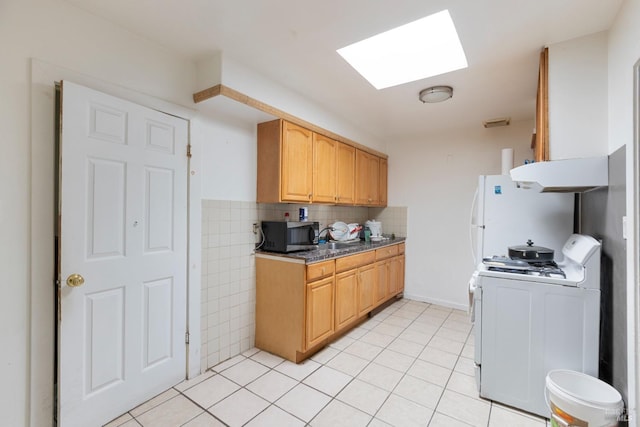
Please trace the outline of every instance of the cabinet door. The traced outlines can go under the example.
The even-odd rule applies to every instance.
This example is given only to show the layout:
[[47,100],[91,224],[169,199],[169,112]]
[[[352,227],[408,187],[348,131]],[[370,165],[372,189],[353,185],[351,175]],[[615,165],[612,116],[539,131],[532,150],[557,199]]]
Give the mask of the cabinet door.
[[358,290],[357,283],[357,269],[347,271],[336,276],[335,289],[336,294],[335,305],[335,330],[337,331],[350,323],[356,319],[358,314],[357,305],[357,294]]
[[316,202],[335,203],[337,198],[336,195],[336,184],[337,172],[336,155],[338,142],[319,134],[313,133],[313,181],[312,200]]
[[371,264],[367,266],[359,268],[358,275],[358,312],[359,316],[363,316],[374,308],[375,304],[375,297],[377,277],[376,274],[375,264]]
[[398,288],[398,292],[403,292],[405,287],[405,258],[404,254],[398,256]]
[[402,292],[404,289],[404,255],[400,255],[395,257],[390,260],[389,283],[389,291],[390,295],[395,295]]
[[378,157],[360,150],[356,150],[356,204],[361,205],[375,205],[379,203],[379,159]]
[[377,279],[375,297],[375,305],[378,305],[385,301],[389,295],[389,260],[384,260],[376,262],[376,271]]
[[355,183],[356,179],[355,172],[355,155],[356,149],[353,147],[343,143],[338,143],[336,159],[336,182],[337,204],[355,204]]
[[387,193],[388,195],[387,188],[388,164],[387,159],[380,158],[379,161],[379,205],[383,206],[387,206]]
[[313,153],[312,132],[299,126],[286,122],[283,123],[282,147],[281,188],[281,200],[287,201],[310,202],[312,194],[312,167]]
[[305,315],[306,331],[306,348],[308,349],[331,335],[334,329],[334,281],[332,277],[326,279],[313,282],[307,284]]

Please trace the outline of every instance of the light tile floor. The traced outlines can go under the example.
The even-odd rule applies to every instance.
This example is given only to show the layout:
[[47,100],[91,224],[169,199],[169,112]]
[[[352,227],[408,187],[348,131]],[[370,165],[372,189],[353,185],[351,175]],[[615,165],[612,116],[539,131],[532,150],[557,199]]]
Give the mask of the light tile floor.
[[389,306],[301,364],[295,364],[258,349],[253,349],[219,364],[199,377],[179,384],[109,423],[108,427],[135,427],[282,426],[357,426],[502,427],[548,427],[547,420],[479,398],[475,385],[473,362],[474,339],[466,312],[425,303],[402,299]]

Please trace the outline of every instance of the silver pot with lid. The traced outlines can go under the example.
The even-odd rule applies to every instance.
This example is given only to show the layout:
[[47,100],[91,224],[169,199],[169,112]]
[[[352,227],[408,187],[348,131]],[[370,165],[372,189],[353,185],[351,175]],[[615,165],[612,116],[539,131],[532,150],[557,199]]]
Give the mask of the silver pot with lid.
[[513,246],[509,247],[509,257],[513,259],[518,259],[533,263],[540,263],[553,261],[554,257],[554,250],[549,248],[534,245],[534,242],[529,239],[526,243],[526,245]]

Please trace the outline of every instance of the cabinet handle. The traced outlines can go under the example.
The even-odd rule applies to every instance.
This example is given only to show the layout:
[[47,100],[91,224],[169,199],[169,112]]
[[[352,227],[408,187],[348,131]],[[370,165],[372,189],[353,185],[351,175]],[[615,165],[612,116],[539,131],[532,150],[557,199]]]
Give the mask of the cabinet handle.
[[312,196],[311,192],[308,196],[309,200],[311,200]]

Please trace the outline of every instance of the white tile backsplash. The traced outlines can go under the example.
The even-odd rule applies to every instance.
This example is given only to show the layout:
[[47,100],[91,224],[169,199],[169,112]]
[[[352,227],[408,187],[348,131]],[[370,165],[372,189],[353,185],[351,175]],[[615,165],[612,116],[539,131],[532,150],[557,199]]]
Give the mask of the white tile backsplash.
[[255,203],[232,201],[204,200],[202,204],[203,260],[202,279],[203,295],[201,311],[207,322],[202,322],[202,356],[201,369],[204,370],[253,347],[254,342],[255,302],[255,266],[253,253],[256,237],[253,233],[253,223],[257,223],[257,207]]
[[261,220],[283,220],[285,212],[289,212],[289,217],[291,221],[297,221],[299,217],[298,212],[300,207],[306,206],[308,209],[308,216],[310,221],[319,221],[321,229],[337,221],[364,224],[366,220],[377,220],[383,222],[383,234],[394,234],[399,237],[406,237],[407,221],[407,207],[401,207],[371,208],[363,207],[317,205],[284,204],[258,204],[258,218]]
[[259,237],[253,233],[253,224],[265,220],[280,220],[284,218],[284,212],[288,212],[292,221],[298,220],[298,208],[305,206],[309,208],[309,220],[320,222],[320,226],[324,227],[337,221],[363,223],[368,219],[383,221],[383,233],[406,237],[407,207],[374,208],[339,206],[287,204],[259,204],[254,202],[219,200],[202,200],[202,251],[201,368],[203,372],[207,369],[252,348],[255,342],[255,264],[254,247]]

